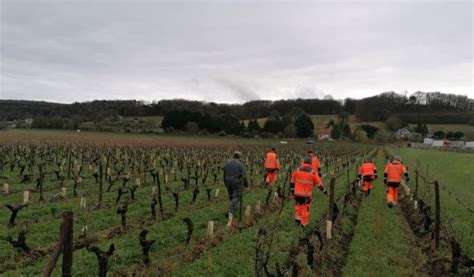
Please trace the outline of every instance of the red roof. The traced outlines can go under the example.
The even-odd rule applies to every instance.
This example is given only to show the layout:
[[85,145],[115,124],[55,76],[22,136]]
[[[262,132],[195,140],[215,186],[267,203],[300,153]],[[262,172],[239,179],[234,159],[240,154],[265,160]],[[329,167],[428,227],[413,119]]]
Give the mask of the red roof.
[[326,128],[320,128],[319,131],[319,135],[330,135],[332,131],[333,127],[331,126],[330,126]]

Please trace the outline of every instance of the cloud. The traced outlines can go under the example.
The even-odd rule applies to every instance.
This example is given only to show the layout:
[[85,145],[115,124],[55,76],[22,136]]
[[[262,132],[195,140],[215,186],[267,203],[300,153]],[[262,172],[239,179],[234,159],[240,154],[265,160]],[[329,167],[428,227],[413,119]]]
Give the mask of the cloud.
[[437,90],[474,96],[472,81],[473,56],[473,3],[434,3],[426,2],[372,3],[323,2],[309,3],[251,3],[247,2],[175,3],[118,1],[8,1],[1,1],[0,51],[0,98],[27,99],[68,102],[101,99],[119,99],[134,98],[146,100],[166,99],[175,97],[224,102],[240,102],[248,100],[305,97],[320,97],[329,93],[336,98],[353,97],[359,98],[389,90],[402,91]]
[[232,94],[236,99],[241,101],[243,102],[249,100],[259,100],[260,96],[253,89],[248,87],[248,85],[240,81],[227,79],[225,78],[218,78],[220,79],[215,79],[215,82],[224,88]]

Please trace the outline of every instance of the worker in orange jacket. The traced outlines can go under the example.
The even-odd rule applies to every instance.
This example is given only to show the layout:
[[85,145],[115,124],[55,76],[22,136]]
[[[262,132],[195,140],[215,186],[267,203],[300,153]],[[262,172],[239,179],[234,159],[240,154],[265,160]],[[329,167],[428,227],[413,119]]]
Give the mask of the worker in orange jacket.
[[[307,153],[308,156],[311,157],[312,163],[312,169],[315,174],[316,172],[318,176],[321,177],[322,177],[321,170],[320,162],[316,155],[314,154],[312,150],[309,150]],[[301,166],[303,166],[304,162],[303,163],[302,161]]]
[[319,176],[313,171],[312,166],[312,158],[308,156],[304,158],[304,159],[301,167],[293,172],[291,179],[290,189],[295,199],[295,222],[299,225],[304,226],[308,225],[310,216],[311,205],[312,197],[312,193],[315,186],[318,186],[321,191],[327,196],[327,192]]
[[367,161],[366,161],[359,168],[357,181],[362,182],[363,184],[361,191],[365,192],[366,196],[370,195],[370,192],[372,188],[373,188],[372,183],[376,178],[377,180],[377,170],[375,164],[371,162]]
[[387,165],[384,171],[384,182],[387,186],[387,192],[386,196],[388,208],[392,208],[398,204],[398,193],[400,189],[400,185],[403,175],[408,183],[409,179],[408,173],[406,167],[402,164],[400,156],[395,156],[392,163]]
[[265,159],[264,163],[265,173],[265,185],[271,188],[275,185],[277,174],[280,168],[280,163],[274,148],[272,148],[270,152],[267,153]]

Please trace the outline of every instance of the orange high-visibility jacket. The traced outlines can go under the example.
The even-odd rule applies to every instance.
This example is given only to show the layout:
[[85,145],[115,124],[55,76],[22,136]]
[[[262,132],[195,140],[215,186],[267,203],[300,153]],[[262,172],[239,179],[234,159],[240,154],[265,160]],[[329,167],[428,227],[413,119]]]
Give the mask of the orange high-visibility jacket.
[[294,189],[294,194],[295,196],[312,198],[312,193],[314,186],[319,186],[324,188],[323,184],[321,180],[317,174],[312,170],[310,165],[304,163],[304,165],[295,171],[294,171],[292,175],[291,182],[295,184]]
[[368,163],[363,163],[359,169],[359,174],[363,176],[371,176],[375,175],[376,167],[373,163],[372,163],[366,162]]
[[277,159],[277,154],[273,152],[270,152],[266,154],[266,156],[264,164],[264,168],[267,169],[278,169],[280,168],[280,164],[278,158]]
[[[310,155],[312,158],[312,163],[311,167],[314,172],[317,173],[319,172],[320,164],[320,162],[318,158],[314,155]],[[304,162],[302,162],[301,165],[302,167],[304,164]]]
[[396,161],[395,160],[392,164],[388,164],[385,169],[384,173],[386,174],[387,182],[390,183],[400,183],[402,179],[402,177],[407,171],[405,166]]

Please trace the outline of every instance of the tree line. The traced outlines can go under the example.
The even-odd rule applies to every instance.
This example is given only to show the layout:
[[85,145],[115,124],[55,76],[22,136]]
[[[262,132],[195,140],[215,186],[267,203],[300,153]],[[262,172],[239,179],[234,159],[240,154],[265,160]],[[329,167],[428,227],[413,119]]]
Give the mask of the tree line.
[[309,137],[314,135],[314,125],[311,119],[300,109],[294,108],[282,117],[277,110],[271,112],[269,116],[265,121],[262,126],[257,119],[249,119],[246,123],[235,116],[231,114],[224,114],[216,116],[212,116],[208,113],[202,114],[198,112],[185,111],[170,111],[165,115],[161,124],[162,128],[169,132],[183,131],[189,133],[229,135],[241,135],[247,137],[261,136],[262,137],[273,137],[277,135],[281,137]]
[[474,100],[466,96],[440,93],[436,92],[416,92],[409,96],[390,92],[386,92],[375,96],[361,99],[360,100],[348,98],[342,100],[326,99],[292,99],[272,101],[268,100],[261,100],[249,101],[242,104],[229,104],[178,99],[147,102],[135,100],[98,100],[87,102],[64,104],[30,101],[8,100],[0,100],[0,121],[9,121],[17,119],[33,118],[37,122],[36,127],[53,128],[73,128],[83,122],[99,122],[108,117],[115,116],[133,117],[150,116],[165,116],[171,112],[184,111],[205,116],[206,114],[213,118],[223,117],[229,115],[240,120],[268,117],[275,111],[282,115],[290,114],[294,108],[309,114],[339,114],[343,112],[355,115],[363,121],[384,121],[395,115],[407,123],[424,123],[465,124],[470,123],[474,124]]

